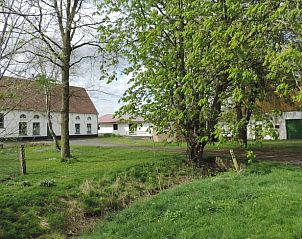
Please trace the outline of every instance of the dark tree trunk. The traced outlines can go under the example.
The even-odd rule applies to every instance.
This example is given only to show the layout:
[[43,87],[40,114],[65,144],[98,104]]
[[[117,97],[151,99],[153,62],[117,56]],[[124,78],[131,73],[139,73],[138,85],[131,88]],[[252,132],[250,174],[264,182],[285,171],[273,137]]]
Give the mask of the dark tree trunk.
[[[250,109],[246,108],[245,110],[243,109],[241,103],[238,103],[236,106],[237,116],[237,120],[238,124],[240,121],[240,126],[238,130],[237,139],[243,144],[246,149],[248,145],[247,133],[247,129],[252,113],[252,112]],[[242,111],[244,110],[244,113]]]
[[70,153],[69,132],[69,59],[68,61],[68,66],[63,67],[62,72],[62,101],[61,122],[61,161],[68,161],[70,158]]
[[188,163],[192,164],[199,167],[202,165],[204,149],[205,145],[198,143],[192,142],[188,142],[187,145],[187,159]]

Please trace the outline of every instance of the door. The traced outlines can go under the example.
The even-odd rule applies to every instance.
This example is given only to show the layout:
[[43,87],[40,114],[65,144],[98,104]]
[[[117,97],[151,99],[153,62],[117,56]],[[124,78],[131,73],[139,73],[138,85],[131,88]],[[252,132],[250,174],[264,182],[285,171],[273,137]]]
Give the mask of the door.
[[287,135],[287,139],[302,139],[302,119],[289,119],[291,120],[286,120],[286,127]]

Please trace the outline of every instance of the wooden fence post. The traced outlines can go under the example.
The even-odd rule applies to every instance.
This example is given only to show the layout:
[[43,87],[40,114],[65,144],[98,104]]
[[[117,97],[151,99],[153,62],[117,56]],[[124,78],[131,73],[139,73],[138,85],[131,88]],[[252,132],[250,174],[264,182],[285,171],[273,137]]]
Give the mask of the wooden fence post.
[[25,175],[26,173],[26,168],[25,153],[25,145],[23,144],[21,144],[19,148],[19,152],[20,168],[20,173],[21,175]]
[[233,164],[234,167],[237,172],[241,171],[240,170],[240,166],[239,168],[238,162],[234,153],[233,149],[230,149],[230,153],[232,158]]

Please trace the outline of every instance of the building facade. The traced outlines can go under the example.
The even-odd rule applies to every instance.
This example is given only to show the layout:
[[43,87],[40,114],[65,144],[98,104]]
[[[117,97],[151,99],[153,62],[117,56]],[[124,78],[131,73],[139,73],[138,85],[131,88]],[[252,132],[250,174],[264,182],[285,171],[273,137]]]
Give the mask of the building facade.
[[[14,138],[25,139],[40,139],[51,138],[48,126],[48,120],[46,106],[46,97],[43,90],[39,87],[35,81],[31,80],[26,80],[6,78],[0,82],[0,139]],[[98,136],[98,112],[84,88],[78,87],[70,86],[70,101],[69,105],[70,109],[69,118],[69,134],[71,137],[88,136]],[[56,85],[51,91],[50,110],[52,127],[56,135],[60,137],[61,133],[61,115],[60,111],[61,105],[61,89],[60,85]]]
[[100,117],[99,118],[99,131],[98,129],[99,134],[112,134],[124,136],[132,136],[151,137],[152,135],[152,125],[153,124],[144,122],[143,118],[139,117],[132,119],[127,115],[125,115],[119,118],[115,118],[113,114],[107,114]]

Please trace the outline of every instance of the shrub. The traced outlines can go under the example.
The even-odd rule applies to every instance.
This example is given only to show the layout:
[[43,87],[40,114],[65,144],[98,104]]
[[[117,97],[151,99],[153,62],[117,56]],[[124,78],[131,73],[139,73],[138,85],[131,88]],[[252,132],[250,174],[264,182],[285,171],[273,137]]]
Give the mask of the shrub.
[[42,187],[49,187],[56,186],[56,181],[52,179],[48,180],[47,179],[42,181],[41,181],[39,185]]

